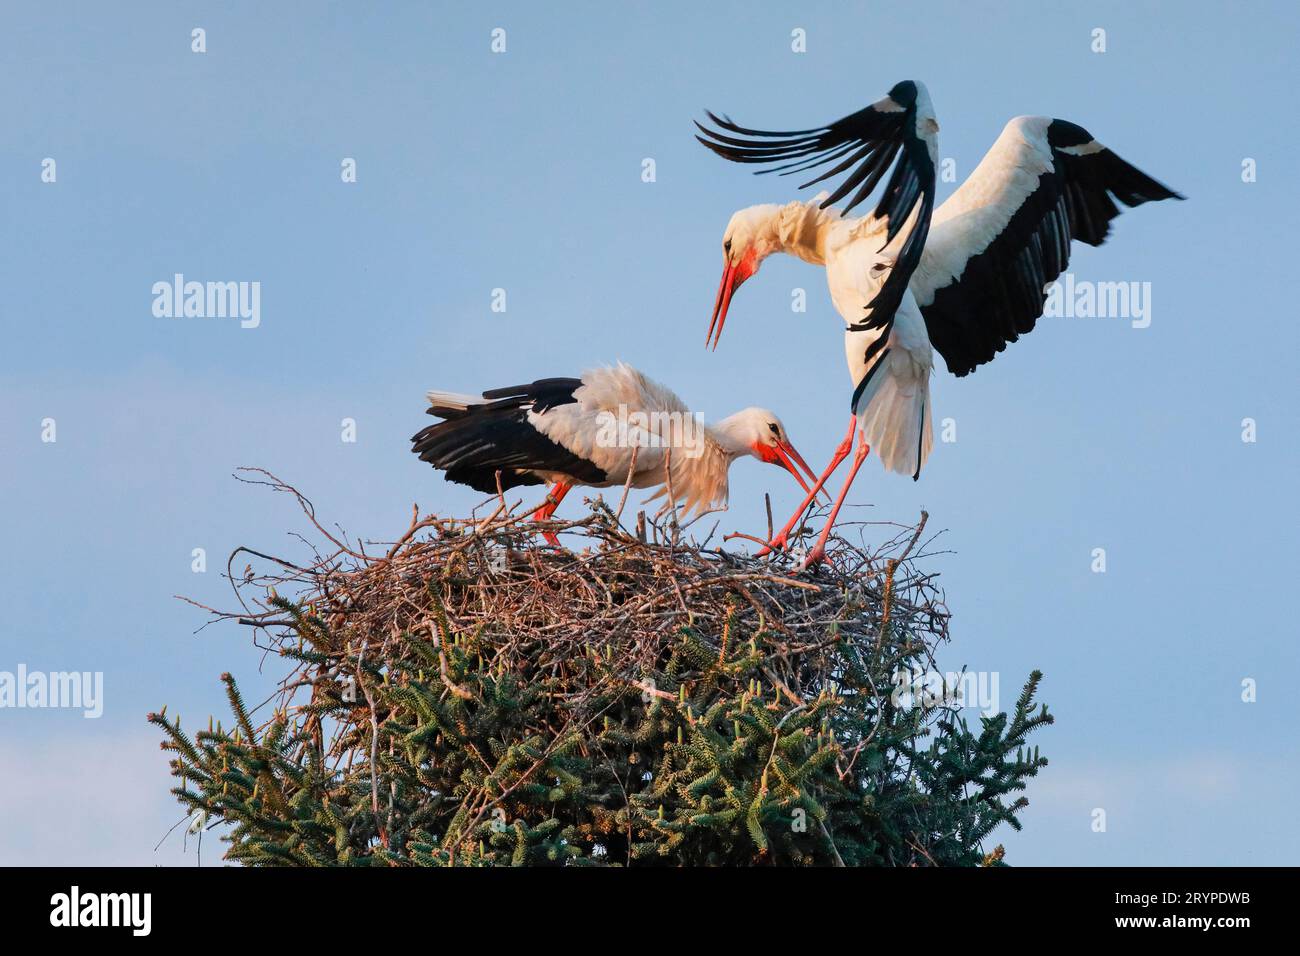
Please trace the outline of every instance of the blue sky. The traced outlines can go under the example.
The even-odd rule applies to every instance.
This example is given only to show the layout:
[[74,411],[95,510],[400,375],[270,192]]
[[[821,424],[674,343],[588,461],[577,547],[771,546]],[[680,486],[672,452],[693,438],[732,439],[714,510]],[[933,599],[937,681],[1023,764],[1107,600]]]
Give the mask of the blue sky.
[[[839,441],[851,386],[822,273],[776,257],[737,295],[719,352],[701,347],[720,269],[721,232],[734,208],[793,197],[793,181],[751,177],[697,146],[689,123],[707,106],[759,127],[812,126],[860,108],[906,77],[927,83],[941,123],[940,150],[964,179],[1012,115],[1041,112],[1080,123],[1130,161],[1189,197],[1126,212],[1102,249],[1075,248],[1076,280],[1151,282],[1151,321],[1051,318],[972,377],[934,380],[935,421],[955,420],[957,441],[939,442],[919,483],[887,474],[870,458],[850,500],[862,518],[906,522],[929,510],[955,638],[940,662],[999,674],[1004,708],[1034,666],[1058,722],[1037,740],[1052,764],[1030,787],[1024,834],[1002,833],[1011,861],[1028,864],[1293,863],[1299,842],[1289,818],[1300,777],[1289,686],[1298,658],[1287,602],[1296,570],[1295,313],[1287,286],[1296,251],[1295,124],[1287,121],[1298,16],[1291,5],[811,4],[795,13],[757,4],[504,5],[186,4],[6,4],[0,15],[0,98],[3,102],[0,400],[4,548],[0,670],[103,670],[105,716],[89,721],[73,711],[0,709],[0,863],[191,863],[178,836],[152,850],[178,814],[147,712],[168,703],[192,727],[225,710],[217,675],[231,669],[253,697],[276,676],[237,626],[211,627],[175,594],[228,605],[220,570],[236,545],[293,554],[302,522],[290,502],[230,478],[238,465],[265,466],[298,485],[330,520],[363,537],[390,538],[405,527],[413,500],[426,510],[463,513],[480,496],[445,483],[407,451],[427,387],[478,390],[625,359],[667,382],[712,419],[751,403],[773,407],[815,467]],[[151,286],[180,272],[193,279],[261,282],[261,324],[153,317]],[[791,508],[793,484],[754,462],[738,464],[723,530],[758,530],[764,489]],[[793,288],[807,289],[808,313],[790,312]],[[358,182],[340,182],[342,158],[356,159]],[[357,420],[357,442],[340,442],[341,419]],[[191,53],[192,28],[206,29],[207,53]],[[490,311],[492,289],[507,289],[507,312]],[[190,571],[196,547],[208,551],[207,574]],[[56,419],[57,443],[40,441],[44,418]],[[506,29],[506,53],[489,51],[495,27]],[[1093,548],[1106,549],[1107,572],[1091,572]],[[1258,702],[1241,702],[1245,678],[1257,680]],[[791,52],[793,29],[806,30],[807,53]],[[57,182],[41,182],[44,158],[57,161]],[[1257,442],[1242,442],[1242,419],[1257,422]],[[1106,29],[1106,53],[1091,52],[1096,27]],[[1091,830],[1096,807],[1107,810],[1106,833]],[[656,182],[641,181],[643,159],[655,159]],[[1244,159],[1256,160],[1257,182],[1242,182]]]

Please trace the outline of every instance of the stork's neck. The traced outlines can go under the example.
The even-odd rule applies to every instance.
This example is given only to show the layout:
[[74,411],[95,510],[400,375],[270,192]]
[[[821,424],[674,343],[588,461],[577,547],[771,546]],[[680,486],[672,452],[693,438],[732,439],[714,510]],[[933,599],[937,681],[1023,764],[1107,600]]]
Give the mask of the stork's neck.
[[[670,468],[673,491],[686,510],[698,513],[711,508],[726,507],[729,487],[728,477],[730,465],[746,449],[738,448],[739,440],[725,425],[725,420],[715,425],[705,426],[702,443],[693,446],[692,453],[672,454]],[[666,483],[660,493],[668,491]]]
[[724,454],[729,462],[743,455],[752,454],[752,448],[747,437],[750,429],[744,428],[743,413],[737,413],[720,420],[714,424],[706,427],[708,436]]
[[795,201],[782,205],[769,205],[756,208],[764,212],[759,218],[759,234],[767,253],[780,252],[791,255],[811,264],[822,266],[826,263],[827,238],[831,226],[841,218],[836,210],[819,208],[820,198],[805,202]]

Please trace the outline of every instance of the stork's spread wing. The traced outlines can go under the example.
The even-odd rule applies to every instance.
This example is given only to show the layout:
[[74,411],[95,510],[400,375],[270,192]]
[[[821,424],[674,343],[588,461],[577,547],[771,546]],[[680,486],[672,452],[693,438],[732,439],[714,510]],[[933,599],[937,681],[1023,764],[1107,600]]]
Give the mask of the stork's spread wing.
[[696,138],[721,157],[739,163],[780,164],[757,172],[778,172],[784,175],[810,170],[840,160],[833,167],[798,187],[804,188],[851,170],[820,206],[826,208],[857,189],[843,212],[847,212],[867,198],[893,163],[894,170],[873,214],[888,223],[886,246],[918,211],[889,277],[867,308],[871,311],[863,328],[883,327],[893,317],[924,248],[934,201],[938,127],[925,86],[917,81],[906,81],[896,84],[884,99],[824,127],[790,131],[764,131],[742,127],[727,118],[708,113],[717,130],[695,123],[704,135]]
[[1074,123],[1043,117],[1014,118],[969,178],[938,210],[920,263],[910,283],[925,320],[931,342],[955,375],[962,376],[994,358],[1009,343],[1033,329],[1047,298],[1046,287],[1066,269],[1073,239],[1097,246],[1106,240],[1110,221],[1121,213],[1115,199],[1126,206],[1182,197],[1123,160]]

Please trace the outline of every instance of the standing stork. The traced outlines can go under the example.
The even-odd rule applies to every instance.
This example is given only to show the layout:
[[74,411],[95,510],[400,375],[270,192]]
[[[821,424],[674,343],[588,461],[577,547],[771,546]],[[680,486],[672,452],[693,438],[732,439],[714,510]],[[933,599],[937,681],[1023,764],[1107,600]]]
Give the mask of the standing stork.
[[[749,207],[734,214],[723,237],[724,272],[709,331],[715,348],[735,288],[755,273],[764,257],[780,251],[825,268],[833,303],[845,321],[846,357],[854,384],[849,431],[801,507],[761,553],[781,547],[821,486],[850,452],[856,431],[859,448],[841,494],[804,566],[820,561],[837,513],[871,445],[875,445],[886,468],[918,477],[933,445],[928,385],[936,349],[956,376],[966,376],[1035,326],[1052,283],[1067,266],[1072,240],[1100,246],[1120,210],[1115,201],[1131,207],[1150,201],[1182,197],[1121,159],[1076,124],[1044,117],[1013,118],[970,177],[936,210],[932,210],[938,126],[923,84],[905,81],[874,105],[823,128],[784,133],[750,130],[708,113],[721,132],[696,124],[706,136],[696,138],[724,158],[743,163],[784,162],[774,170],[786,174],[845,159],[802,189],[858,164],[834,192],[811,201]],[[903,155],[874,213],[860,219],[844,215],[867,196],[898,152]],[[861,188],[842,212],[829,206],[861,182]]]
[[[630,483],[633,488],[659,488],[651,498],[665,497],[664,512],[682,501],[686,512],[727,507],[729,466],[739,457],[751,456],[789,471],[805,491],[811,490],[796,465],[812,479],[816,477],[792,445],[778,416],[762,408],[749,407],[707,426],[673,392],[623,363],[586,372],[581,378],[548,378],[526,385],[490,390],[477,397],[439,391],[429,391],[427,413],[443,419],[413,435],[413,453],[444,472],[446,479],[488,493],[523,485],[552,483],[544,504],[533,513],[534,520],[549,519],[572,486],[607,487]],[[543,532],[549,544],[559,544],[553,532]]]

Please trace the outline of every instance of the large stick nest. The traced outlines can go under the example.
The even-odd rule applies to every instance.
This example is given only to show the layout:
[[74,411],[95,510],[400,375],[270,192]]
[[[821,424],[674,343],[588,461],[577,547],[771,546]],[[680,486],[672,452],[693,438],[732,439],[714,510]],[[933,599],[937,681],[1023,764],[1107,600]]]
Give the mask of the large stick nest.
[[[764,634],[776,652],[764,668],[774,685],[796,703],[818,693],[829,677],[818,649],[837,643],[874,647],[888,630],[929,651],[947,637],[948,613],[933,574],[923,573],[913,563],[930,553],[921,541],[927,516],[916,525],[846,523],[832,537],[828,561],[809,573],[797,571],[800,550],[796,534],[793,554],[761,558],[691,539],[671,512],[647,520],[643,511],[632,529],[620,522],[625,496],[616,513],[599,498],[589,501],[589,513],[578,520],[529,521],[532,511],[493,497],[487,517],[462,519],[415,514],[401,538],[378,549],[319,523],[312,503],[296,490],[263,470],[249,469],[244,479],[294,496],[325,544],[310,544],[313,560],[299,563],[242,547],[230,557],[231,578],[242,609],[212,614],[258,628],[259,644],[271,650],[302,639],[272,599],[288,596],[322,623],[323,649],[346,670],[348,658],[381,664],[403,658],[402,635],[421,635],[439,644],[471,635],[495,673],[513,672],[522,678],[557,677],[575,715],[593,690],[581,661],[594,651],[623,663],[623,678],[636,687],[663,657],[665,649],[686,626],[719,650],[731,633]],[[842,533],[870,529],[888,532],[873,548],[849,542]],[[567,549],[545,545],[537,534],[539,527],[566,534]],[[286,694],[304,684],[301,668],[282,683]],[[233,571],[241,554],[251,559],[241,575]]]

